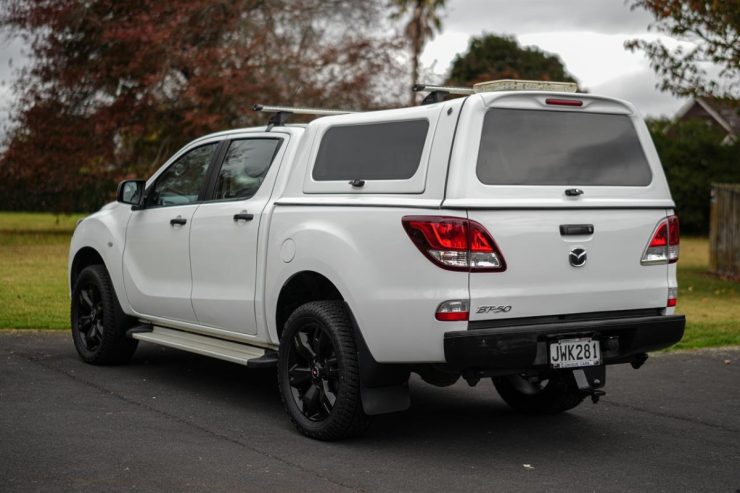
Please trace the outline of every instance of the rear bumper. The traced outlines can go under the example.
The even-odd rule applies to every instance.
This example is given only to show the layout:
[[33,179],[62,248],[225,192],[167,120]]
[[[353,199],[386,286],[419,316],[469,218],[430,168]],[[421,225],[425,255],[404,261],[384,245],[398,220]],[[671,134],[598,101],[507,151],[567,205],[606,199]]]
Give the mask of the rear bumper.
[[445,357],[448,365],[460,369],[497,370],[524,370],[548,365],[548,342],[559,339],[577,337],[591,337],[600,341],[604,364],[629,363],[639,355],[671,346],[681,340],[685,326],[685,317],[681,315],[666,315],[641,317],[531,324],[451,332],[445,333],[444,342]]

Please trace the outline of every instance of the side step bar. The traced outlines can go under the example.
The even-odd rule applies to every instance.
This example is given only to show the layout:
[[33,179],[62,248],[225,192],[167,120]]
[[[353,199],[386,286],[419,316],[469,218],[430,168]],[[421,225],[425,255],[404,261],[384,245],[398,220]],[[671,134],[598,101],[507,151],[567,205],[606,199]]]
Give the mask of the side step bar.
[[146,341],[165,346],[240,364],[255,368],[262,368],[277,365],[277,352],[234,342],[177,330],[154,326],[150,331],[129,331],[129,335],[135,339]]

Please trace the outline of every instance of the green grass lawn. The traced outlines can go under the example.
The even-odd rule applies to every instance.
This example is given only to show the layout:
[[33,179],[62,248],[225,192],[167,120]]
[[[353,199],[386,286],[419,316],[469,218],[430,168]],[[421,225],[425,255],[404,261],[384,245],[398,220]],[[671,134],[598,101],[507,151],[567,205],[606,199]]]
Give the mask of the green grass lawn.
[[707,273],[708,259],[708,240],[704,238],[691,238],[683,237],[681,241],[678,268],[679,291],[677,312],[685,314],[687,318],[687,328],[683,339],[675,348],[694,348],[730,345],[740,345],[740,283],[717,278]]
[[[69,238],[80,215],[62,216],[32,213],[0,213],[0,308],[0,328],[22,328],[65,329],[69,327],[69,302],[66,279]],[[693,348],[740,344],[740,283],[718,279],[706,273],[708,261],[708,241],[704,238],[685,238],[681,239],[678,312],[686,314],[688,322],[686,334],[677,348]]]
[[31,213],[0,213],[0,328],[26,328],[65,329],[69,327],[69,298],[66,279],[68,247],[71,234],[80,215],[55,215]]

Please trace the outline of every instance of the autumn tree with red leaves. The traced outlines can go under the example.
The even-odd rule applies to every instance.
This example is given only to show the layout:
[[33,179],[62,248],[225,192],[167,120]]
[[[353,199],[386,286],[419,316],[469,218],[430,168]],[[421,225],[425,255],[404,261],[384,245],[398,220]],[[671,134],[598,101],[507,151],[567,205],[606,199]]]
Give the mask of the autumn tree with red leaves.
[[168,2],[99,0],[1,0],[0,25],[26,40],[31,50],[31,66],[21,73],[15,86],[17,100],[0,165],[0,209],[91,210],[110,198],[115,181],[127,176],[146,176],[184,143],[208,132],[263,123],[266,118],[249,110],[254,102],[367,109],[384,103],[380,86],[398,75],[395,56],[402,43],[390,30],[379,28],[386,19],[381,1],[323,0],[184,0]]

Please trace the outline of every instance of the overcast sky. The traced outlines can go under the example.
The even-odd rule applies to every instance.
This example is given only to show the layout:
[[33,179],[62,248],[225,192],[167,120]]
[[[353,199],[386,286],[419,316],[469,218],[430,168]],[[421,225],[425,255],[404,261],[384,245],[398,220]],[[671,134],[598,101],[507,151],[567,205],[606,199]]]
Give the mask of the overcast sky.
[[10,84],[12,81],[12,73],[25,58],[21,55],[22,44],[16,40],[9,40],[2,36],[2,31],[0,31],[0,136],[4,135],[4,128],[7,122],[8,108],[12,101],[12,95],[10,89]]
[[[642,53],[630,53],[623,49],[624,41],[635,37],[653,39],[657,36],[648,32],[647,27],[653,17],[641,10],[632,11],[620,0],[449,0],[443,20],[443,32],[427,45],[422,58],[423,64],[437,74],[438,80],[430,82],[441,82],[455,54],[465,51],[470,37],[484,33],[507,34],[514,35],[522,45],[538,47],[543,50],[560,56],[569,72],[590,92],[628,100],[636,105],[643,114],[649,116],[672,116],[685,101],[660,92],[655,89],[656,78]],[[4,40],[0,35],[0,127],[4,126],[12,96],[8,86],[14,72],[24,61],[21,43]],[[675,46],[675,40],[663,38],[668,46]]]
[[[449,0],[443,20],[443,32],[427,45],[421,61],[442,78],[456,54],[465,51],[470,37],[486,33],[514,35],[523,46],[535,46],[546,52],[559,55],[569,72],[592,93],[629,100],[646,116],[672,116],[685,101],[655,90],[656,78],[643,54],[627,52],[623,46],[625,40],[636,38],[655,39],[656,33],[649,33],[647,28],[653,17],[643,10],[631,11],[622,0]],[[676,41],[663,37],[664,44],[676,47]]]

